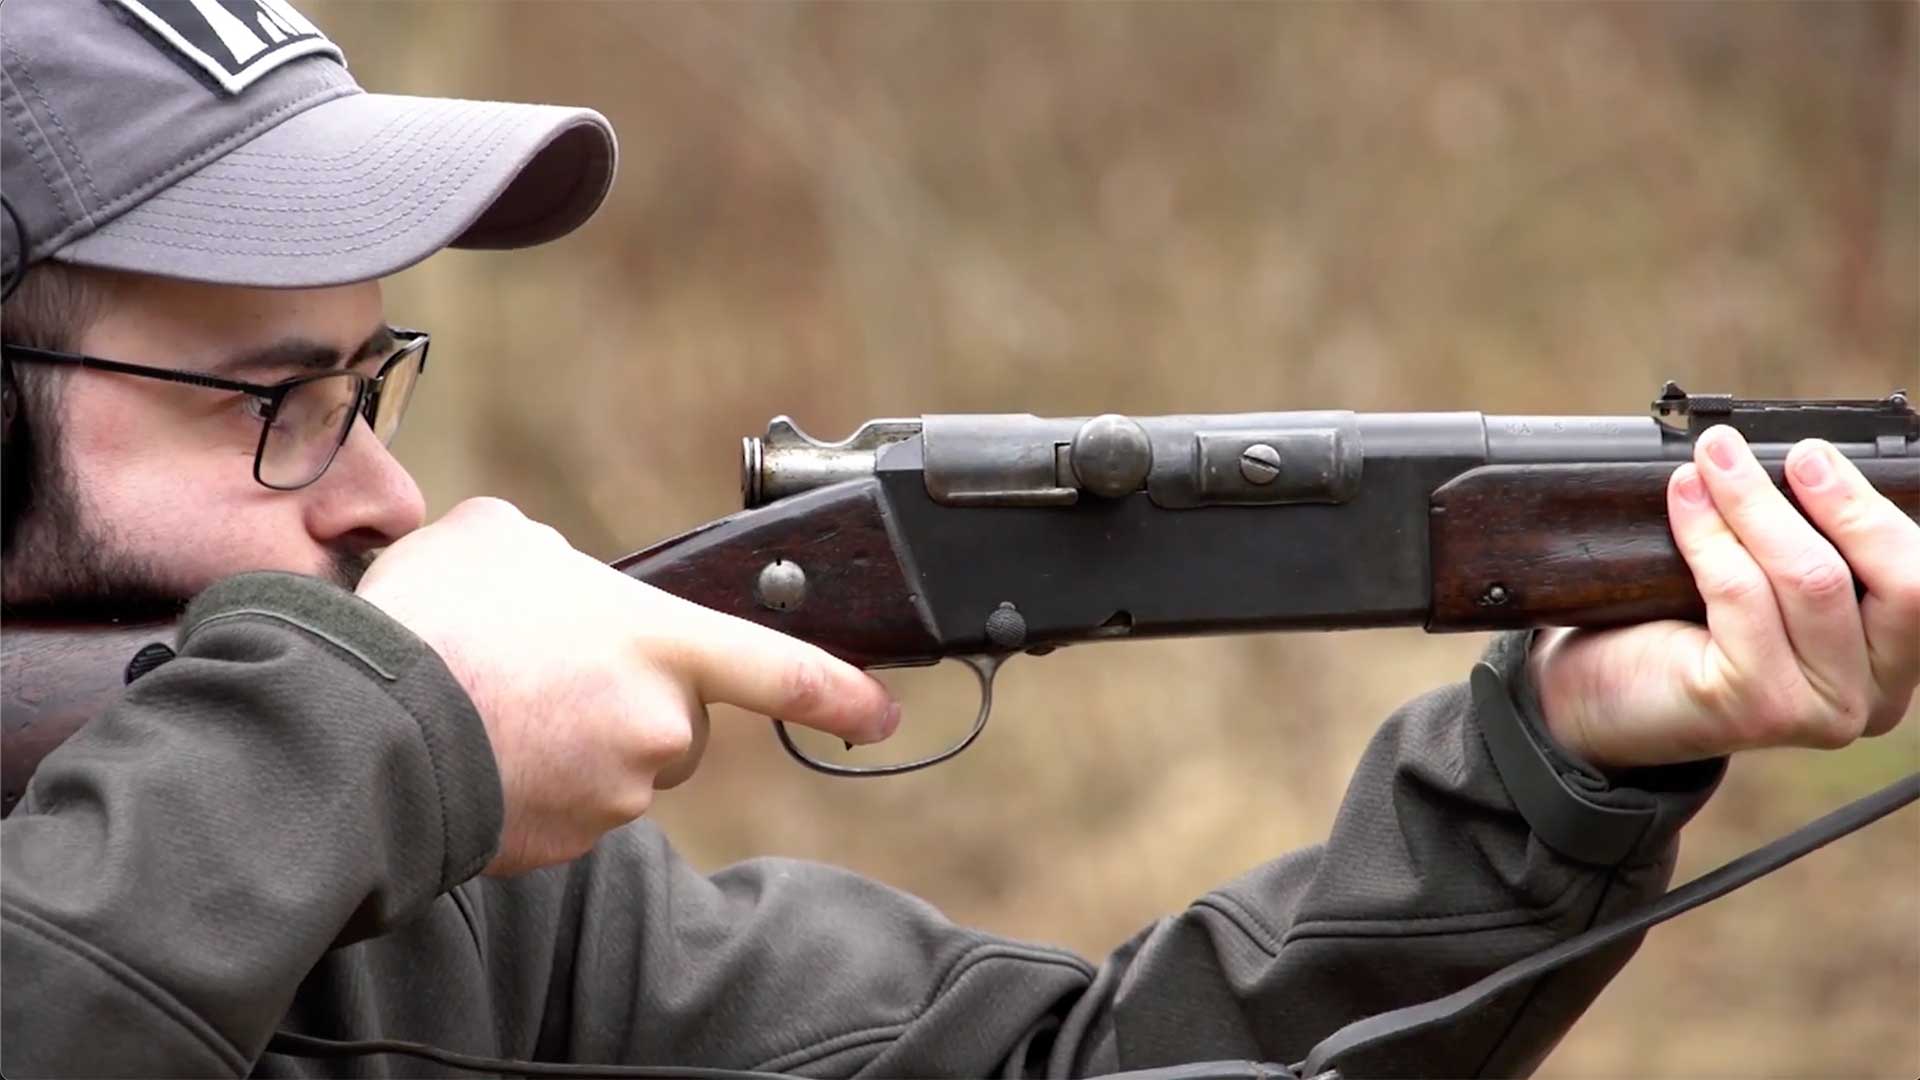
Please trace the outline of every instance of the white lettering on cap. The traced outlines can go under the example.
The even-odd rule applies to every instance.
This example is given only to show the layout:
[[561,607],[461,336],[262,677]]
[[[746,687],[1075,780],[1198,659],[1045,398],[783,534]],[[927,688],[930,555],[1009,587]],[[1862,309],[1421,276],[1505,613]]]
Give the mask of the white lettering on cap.
[[297,58],[320,53],[345,63],[343,52],[285,0],[106,0],[115,3],[142,22],[178,55],[213,77],[230,94],[237,94],[270,71]]

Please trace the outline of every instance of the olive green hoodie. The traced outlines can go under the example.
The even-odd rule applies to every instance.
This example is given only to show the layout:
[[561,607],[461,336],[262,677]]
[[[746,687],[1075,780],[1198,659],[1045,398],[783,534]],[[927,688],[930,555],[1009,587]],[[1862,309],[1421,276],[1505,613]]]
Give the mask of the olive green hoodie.
[[[1441,994],[1659,893],[1672,871],[1676,832],[1718,782],[1722,761],[1639,772],[1629,788],[1569,759],[1546,739],[1524,677],[1525,636],[1497,637],[1475,682],[1434,690],[1389,717],[1360,761],[1327,844],[1282,855],[1145,928],[1100,962],[955,926],[926,903],[840,869],[782,859],[759,859],[706,876],[690,869],[647,821],[616,830],[579,861],[504,881],[477,877],[500,837],[503,798],[487,735],[471,703],[432,650],[369,604],[314,579],[252,573],[223,582],[195,600],[178,638],[179,656],[129,687],[120,703],[46,759],[21,805],[0,827],[0,1070],[16,1080],[37,1075],[422,1075],[434,1066],[392,1055],[326,1062],[263,1053],[275,1028],[334,1038],[399,1038],[475,1054],[570,1061],[719,1066],[830,1076],[1075,1075],[1215,1058],[1291,1062],[1347,1020]],[[1507,1075],[1531,1071],[1632,951],[1628,944],[1513,992],[1470,1020],[1346,1062],[1349,1075]]]

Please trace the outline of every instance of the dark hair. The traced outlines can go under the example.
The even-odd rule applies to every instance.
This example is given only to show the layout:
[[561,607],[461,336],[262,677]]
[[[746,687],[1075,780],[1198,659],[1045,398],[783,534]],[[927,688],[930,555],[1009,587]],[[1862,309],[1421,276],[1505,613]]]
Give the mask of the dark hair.
[[[4,433],[4,461],[0,465],[0,552],[11,551],[19,520],[30,511],[45,486],[58,481],[57,416],[60,394],[70,372],[45,365],[7,365],[4,375],[11,414]],[[6,344],[73,352],[85,331],[99,315],[110,290],[108,279],[100,273],[48,261],[33,266],[0,308],[0,337]]]

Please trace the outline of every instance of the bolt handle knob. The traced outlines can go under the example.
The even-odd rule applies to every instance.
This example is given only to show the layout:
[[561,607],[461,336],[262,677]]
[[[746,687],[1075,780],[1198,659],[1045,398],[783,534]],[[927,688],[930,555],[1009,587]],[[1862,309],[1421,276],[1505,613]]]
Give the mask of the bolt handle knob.
[[1139,490],[1145,482],[1153,463],[1151,442],[1144,427],[1137,421],[1119,414],[1104,414],[1087,420],[1076,433],[1071,445],[1071,462],[1074,475],[1085,491],[1104,498],[1119,498]]

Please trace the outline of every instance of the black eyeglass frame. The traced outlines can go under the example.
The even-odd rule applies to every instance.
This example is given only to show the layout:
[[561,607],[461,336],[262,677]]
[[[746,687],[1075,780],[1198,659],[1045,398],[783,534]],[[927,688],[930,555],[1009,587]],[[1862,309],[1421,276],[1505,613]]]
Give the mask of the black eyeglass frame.
[[[5,359],[66,365],[252,395],[268,402],[255,454],[253,476],[257,483],[272,490],[291,491],[307,487],[325,475],[352,430],[352,416],[364,417],[373,426],[389,373],[403,361],[418,354],[417,377],[425,372],[430,335],[427,331],[389,328],[398,345],[374,375],[338,369],[317,372],[269,384],[250,383],[199,372],[152,367],[90,356],[9,344],[0,347]],[[283,400],[302,385],[324,379],[352,378],[356,383],[356,403],[336,437],[332,450],[312,477],[296,485],[273,484],[264,479],[261,473],[265,447]]]

